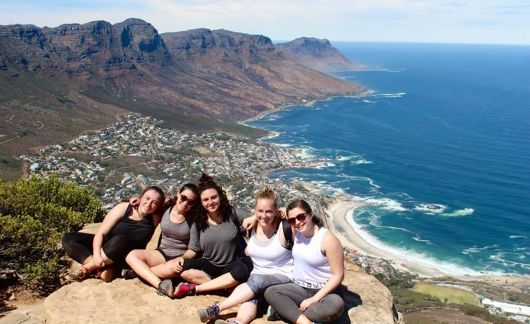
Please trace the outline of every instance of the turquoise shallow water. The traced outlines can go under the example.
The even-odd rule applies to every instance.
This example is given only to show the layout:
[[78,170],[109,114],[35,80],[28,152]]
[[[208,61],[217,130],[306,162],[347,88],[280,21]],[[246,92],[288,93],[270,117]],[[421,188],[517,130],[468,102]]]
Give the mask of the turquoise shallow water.
[[397,249],[411,258],[429,259],[447,273],[509,273],[530,274],[530,47],[520,46],[359,43],[335,43],[336,47],[350,59],[368,66],[366,71],[338,73],[339,77],[358,82],[374,90],[374,94],[361,98],[338,98],[318,102],[312,107],[294,107],[268,115],[250,124],[281,133],[272,142],[305,148],[309,154],[332,159],[333,163],[325,168],[283,170],[270,175],[288,179],[297,178],[313,182],[331,191],[339,191],[367,201],[367,205],[355,212],[355,221],[376,243]]

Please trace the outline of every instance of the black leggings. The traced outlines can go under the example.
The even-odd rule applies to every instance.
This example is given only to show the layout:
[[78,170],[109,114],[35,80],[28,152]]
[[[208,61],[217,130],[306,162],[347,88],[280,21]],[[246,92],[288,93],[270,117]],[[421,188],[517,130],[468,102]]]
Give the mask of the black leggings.
[[253,267],[252,260],[248,257],[243,257],[238,259],[226,266],[222,267],[217,266],[207,259],[201,258],[186,260],[183,266],[183,271],[191,269],[195,269],[200,270],[204,272],[213,279],[222,275],[226,273],[230,273],[234,279],[239,283],[246,282],[249,277]]
[[[62,244],[64,249],[69,256],[76,261],[83,264],[86,259],[92,255],[93,250],[92,243],[95,235],[86,233],[74,232],[65,235],[62,240]],[[102,248],[106,256],[116,264],[121,265],[125,265],[125,258],[129,252],[135,249],[144,249],[146,244],[128,239],[126,235],[116,235],[104,240]]]

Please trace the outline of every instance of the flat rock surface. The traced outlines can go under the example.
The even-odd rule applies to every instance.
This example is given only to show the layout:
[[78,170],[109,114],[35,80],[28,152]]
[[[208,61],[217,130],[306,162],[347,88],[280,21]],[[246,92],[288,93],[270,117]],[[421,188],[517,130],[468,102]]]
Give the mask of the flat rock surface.
[[[131,280],[117,279],[110,283],[105,283],[95,279],[90,279],[83,282],[70,284],[63,287],[46,298],[43,305],[46,323],[125,323],[200,323],[196,313],[197,309],[203,307],[223,298],[215,295],[192,296],[179,300],[172,300],[166,297],[158,296],[153,288],[146,285],[137,279]],[[348,312],[343,317],[340,323],[394,323],[392,312],[392,297],[388,289],[373,277],[361,271],[355,265],[347,263],[347,273],[344,283],[348,290],[346,297]],[[236,309],[230,309],[223,313],[223,317],[231,317],[236,315]],[[263,323],[268,322],[263,318],[259,318],[253,323]]]

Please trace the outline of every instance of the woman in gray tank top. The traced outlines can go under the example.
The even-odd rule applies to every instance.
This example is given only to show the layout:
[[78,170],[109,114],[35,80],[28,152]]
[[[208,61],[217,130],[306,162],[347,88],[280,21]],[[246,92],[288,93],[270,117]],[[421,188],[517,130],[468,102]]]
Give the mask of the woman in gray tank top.
[[191,183],[186,183],[179,191],[175,198],[168,203],[161,222],[161,234],[158,248],[155,250],[140,249],[131,251],[126,257],[126,261],[134,272],[154,287],[157,287],[157,293],[161,295],[173,296],[173,287],[170,281],[163,281],[163,279],[172,278],[179,274],[175,269],[176,258],[182,255],[187,251],[190,235],[190,229],[192,224],[195,219],[199,206],[198,201],[199,198],[197,186]]

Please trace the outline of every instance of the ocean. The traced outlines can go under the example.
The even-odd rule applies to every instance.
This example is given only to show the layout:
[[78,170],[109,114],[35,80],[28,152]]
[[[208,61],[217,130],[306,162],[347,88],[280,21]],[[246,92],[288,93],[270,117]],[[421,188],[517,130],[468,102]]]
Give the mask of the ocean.
[[267,141],[286,146],[301,147],[307,154],[331,160],[327,166],[319,168],[301,168],[276,171],[268,175],[289,181],[296,179],[312,182],[322,188],[326,194],[341,193],[366,202],[364,206],[355,210],[353,221],[362,231],[362,236],[379,247],[395,250],[411,259],[428,261],[447,274],[530,274],[530,46],[520,46],[389,43],[344,43],[333,43],[348,59],[366,66],[364,71],[336,73],[338,77],[358,82],[374,91],[363,98],[339,97],[316,102],[311,106],[295,106],[269,114],[248,124],[280,133]]

